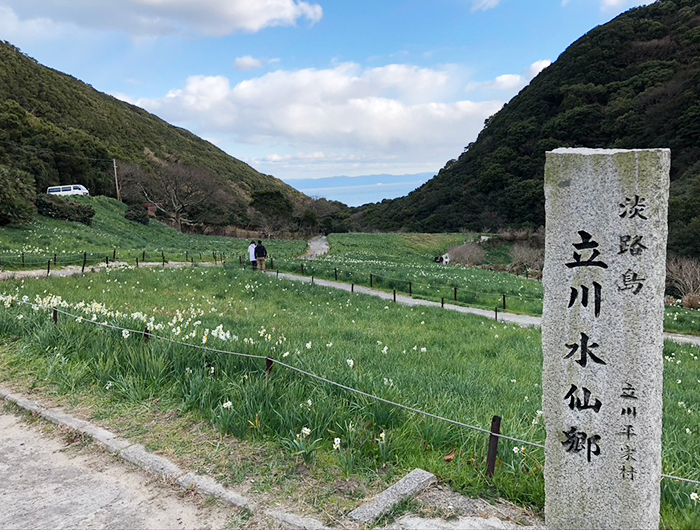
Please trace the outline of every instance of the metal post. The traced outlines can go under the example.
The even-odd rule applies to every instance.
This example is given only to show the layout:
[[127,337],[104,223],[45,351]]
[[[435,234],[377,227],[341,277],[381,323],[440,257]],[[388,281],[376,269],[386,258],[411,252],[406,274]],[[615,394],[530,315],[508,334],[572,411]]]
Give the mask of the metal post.
[[112,261],[116,261],[116,249],[117,248],[113,249],[113,256]]
[[51,260],[48,260],[47,271],[47,276],[49,276],[51,271]]
[[301,267],[301,274],[304,275],[304,265],[302,262]]
[[502,296],[503,304],[503,310],[505,313],[506,309],[506,295],[505,292]]
[[487,458],[487,464],[486,477],[493,477],[495,471],[495,467],[498,450],[498,446],[501,422],[501,417],[497,416],[493,416],[491,426],[491,433],[489,443]]
[[105,259],[105,264],[108,265],[109,265],[109,256],[106,256]]
[[270,259],[270,268],[273,269],[274,269],[274,261],[272,257]]
[[396,302],[396,289],[394,289],[393,292],[393,301]]
[[339,280],[338,279],[338,269],[336,268],[334,268],[334,271],[335,281]]
[[26,253],[22,252],[22,266],[24,269],[25,265],[25,254]]
[[370,272],[370,288],[373,288],[373,276]]
[[145,261],[146,260],[146,256],[145,249],[142,254],[142,261]]
[[84,252],[84,256],[82,268],[82,273],[84,274],[85,269],[87,260],[87,256],[86,252]]
[[445,299],[443,296],[441,299],[441,307],[444,308],[445,300]]
[[188,262],[189,262],[189,253],[186,249],[186,257],[185,261]]
[[54,252],[53,261],[54,266],[57,265],[57,254],[55,253]]
[[495,320],[497,323],[498,319],[498,308],[496,305],[495,310]]
[[139,259],[137,255],[136,260],[136,268],[140,267],[139,266]]
[[458,297],[458,289],[455,285],[454,290],[454,300],[457,301]]
[[354,293],[354,283],[352,283],[351,286],[351,293]]
[[412,298],[413,295],[412,290],[412,282],[409,282],[409,294]]
[[56,308],[53,308],[53,319],[54,325],[57,325],[58,321],[58,312]]

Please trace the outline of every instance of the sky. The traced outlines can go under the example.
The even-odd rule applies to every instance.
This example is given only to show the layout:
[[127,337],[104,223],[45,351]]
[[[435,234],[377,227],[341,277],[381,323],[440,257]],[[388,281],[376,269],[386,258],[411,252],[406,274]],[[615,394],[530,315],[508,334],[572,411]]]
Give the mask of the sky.
[[[475,139],[485,122],[580,36],[629,9],[652,2],[636,0],[0,0],[0,39],[8,41],[40,63],[73,76],[106,93],[143,108],[170,123],[185,128],[260,171],[275,176],[312,196],[325,197],[355,205],[405,195],[427,180]],[[328,179],[373,175],[375,180]]]

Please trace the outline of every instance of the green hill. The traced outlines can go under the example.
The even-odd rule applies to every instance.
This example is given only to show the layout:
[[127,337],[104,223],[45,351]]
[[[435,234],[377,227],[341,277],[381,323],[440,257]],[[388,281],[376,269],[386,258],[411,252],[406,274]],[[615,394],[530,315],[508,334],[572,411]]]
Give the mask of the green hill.
[[[241,227],[264,228],[277,221],[291,222],[294,215],[301,216],[312,200],[276,178],[262,174],[186,130],[171,125],[142,109],[99,92],[79,80],[41,65],[7,42],[0,42],[0,166],[12,171],[10,178],[33,181],[33,188],[40,193],[53,184],[81,183],[88,187],[94,195],[116,196],[112,158],[116,159],[120,172],[125,172],[124,195],[143,202],[139,187],[127,178],[141,171],[148,178],[164,168],[196,168],[196,179],[204,180],[209,191],[207,200],[192,207],[184,214],[207,225],[236,225]],[[285,219],[270,219],[282,215]]]
[[638,148],[669,147],[672,153],[669,249],[676,252],[700,256],[700,88],[700,4],[695,0],[660,0],[648,6],[634,9],[591,31],[573,44],[500,111],[486,121],[484,129],[456,160],[449,161],[436,177],[406,197],[361,208],[354,216],[364,229],[424,231],[491,230],[508,226],[539,226],[544,224],[543,174],[546,151],[559,147]]

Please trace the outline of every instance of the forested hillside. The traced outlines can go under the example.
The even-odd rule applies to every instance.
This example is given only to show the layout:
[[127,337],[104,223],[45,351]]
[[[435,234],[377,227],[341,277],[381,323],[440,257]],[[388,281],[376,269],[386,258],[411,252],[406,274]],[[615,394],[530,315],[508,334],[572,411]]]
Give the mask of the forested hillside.
[[313,224],[318,218],[310,199],[274,177],[262,174],[186,130],[172,126],[142,109],[101,93],[79,80],[41,65],[7,42],[0,42],[0,181],[13,183],[8,187],[23,189],[22,195],[12,204],[0,189],[0,202],[18,206],[4,209],[15,213],[15,219],[0,215],[0,224],[22,220],[16,218],[25,209],[31,214],[34,190],[41,193],[50,185],[62,183],[80,183],[88,187],[92,194],[116,196],[112,158],[117,160],[123,196],[134,202],[144,202],[143,191],[147,192],[168,211],[183,205],[170,205],[159,187],[168,187],[175,178],[191,187],[193,182],[202,184],[182,212],[182,217],[206,225],[234,225],[250,228],[274,228],[283,225],[288,228],[293,224]]
[[653,4],[628,11],[607,24],[594,29],[573,44],[500,111],[487,120],[477,140],[468,146],[456,160],[449,161],[436,177],[406,197],[361,208],[355,217],[365,229],[427,231],[485,230],[509,226],[538,226],[544,223],[543,175],[546,151],[559,147],[637,148],[669,147],[672,151],[669,249],[675,252],[700,256],[700,3],[696,0],[660,0]]

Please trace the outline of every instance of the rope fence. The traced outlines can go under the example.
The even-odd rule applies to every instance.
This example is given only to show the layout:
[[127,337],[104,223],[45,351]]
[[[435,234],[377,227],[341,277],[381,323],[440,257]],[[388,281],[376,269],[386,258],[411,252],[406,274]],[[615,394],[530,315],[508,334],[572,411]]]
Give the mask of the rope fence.
[[[380,397],[329,379],[286,363],[272,357],[218,349],[176,340],[161,335],[153,334],[147,327],[144,331],[126,328],[105,322],[99,322],[87,319],[59,308],[44,306],[16,299],[12,301],[29,306],[34,310],[41,309],[52,310],[54,325],[58,325],[58,314],[63,315],[81,323],[88,323],[106,329],[111,329],[122,333],[126,331],[131,334],[144,336],[146,343],[151,338],[187,348],[219,354],[255,360],[265,361],[266,365],[265,371],[266,375],[270,374],[273,366],[277,365],[299,374],[327,385],[341,389],[351,394],[362,396],[368,399],[432,419],[477,432],[490,435],[489,453],[487,457],[487,475],[492,476],[497,452],[497,441],[501,439],[536,448],[544,449],[545,445],[509,436],[500,433],[500,417],[494,416],[491,430],[468,424]],[[700,481],[663,474],[661,478],[700,486]]]

